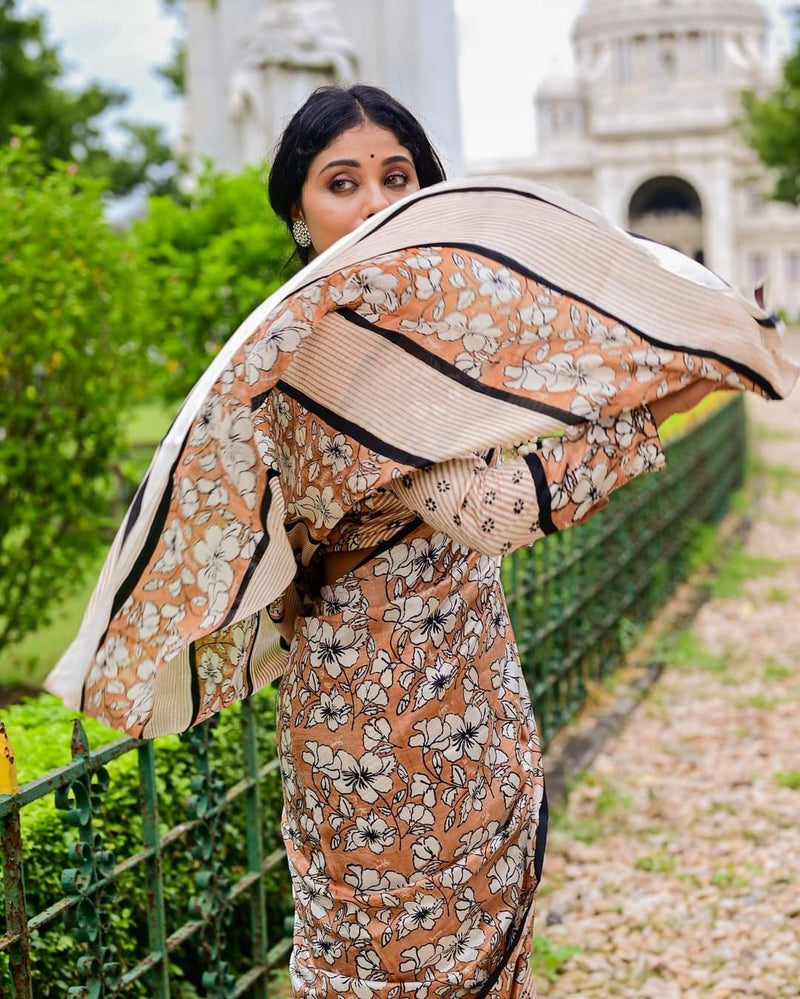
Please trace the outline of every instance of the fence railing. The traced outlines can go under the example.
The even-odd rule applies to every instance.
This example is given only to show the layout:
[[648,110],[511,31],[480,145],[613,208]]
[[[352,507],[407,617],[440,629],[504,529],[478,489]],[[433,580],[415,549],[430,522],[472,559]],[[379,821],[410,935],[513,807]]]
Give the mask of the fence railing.
[[[17,999],[60,997],[91,999],[117,995],[167,999],[287,996],[285,984],[275,984],[272,970],[284,967],[291,944],[291,899],[279,835],[280,784],[269,715],[266,723],[257,717],[275,704],[271,690],[181,735],[183,756],[163,744],[123,738],[92,751],[80,720],[74,722],[70,763],[18,789],[5,731],[0,724],[0,812],[5,922],[0,928],[0,995]],[[668,471],[641,479],[616,495],[608,509],[580,528],[553,535],[506,559],[503,569],[508,602],[532,699],[546,739],[573,715],[585,697],[588,681],[606,676],[623,659],[631,631],[648,618],[685,573],[688,554],[701,524],[721,515],[731,492],[744,476],[745,430],[744,400],[737,396],[667,447]],[[49,867],[29,864],[31,843],[25,843],[26,812],[50,802],[52,809],[29,833],[48,840]],[[135,753],[138,791],[131,782],[124,801],[114,800],[114,766]],[[127,825],[126,836],[137,838],[138,847],[120,860],[113,853],[111,811]],[[183,819],[166,829],[159,813],[188,787]],[[218,726],[230,725],[237,712],[240,732],[228,737],[222,760]],[[37,912],[28,909],[49,893],[55,896]],[[236,765],[242,777],[230,787],[225,782]],[[227,751],[235,741],[238,757]]]

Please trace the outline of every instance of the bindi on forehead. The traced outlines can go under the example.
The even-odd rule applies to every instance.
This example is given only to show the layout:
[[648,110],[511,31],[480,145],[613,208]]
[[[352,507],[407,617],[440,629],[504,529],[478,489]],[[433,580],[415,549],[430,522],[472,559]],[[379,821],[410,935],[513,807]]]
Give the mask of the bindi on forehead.
[[375,158],[375,154],[373,153],[371,153],[370,156],[371,159],[373,159]]

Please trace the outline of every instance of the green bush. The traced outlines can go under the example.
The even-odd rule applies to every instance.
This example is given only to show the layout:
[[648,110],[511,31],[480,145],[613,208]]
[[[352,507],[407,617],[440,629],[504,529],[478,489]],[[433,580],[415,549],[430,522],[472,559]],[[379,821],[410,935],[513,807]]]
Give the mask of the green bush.
[[283,224],[270,212],[263,178],[256,168],[250,168],[235,176],[205,171],[187,205],[165,197],[150,198],[146,217],[134,225],[130,236],[141,268],[151,287],[153,356],[161,364],[163,393],[169,401],[183,398],[214,356],[251,310],[289,278],[294,271],[286,266],[294,246]]
[[0,651],[47,621],[47,613],[73,586],[105,540],[97,527],[107,521],[111,488],[109,472],[121,449],[121,422],[144,378],[144,286],[129,245],[103,221],[102,186],[67,164],[43,165],[35,143],[25,132],[0,150],[0,396],[3,401],[0,423]]
[[[29,917],[62,898],[61,871],[71,865],[66,851],[75,834],[66,824],[64,812],[57,811],[52,794],[21,810],[26,895]],[[56,699],[46,695],[0,712],[12,739],[22,784],[68,762],[72,715]],[[105,848],[112,851],[117,863],[143,848],[136,751],[131,751],[108,765],[111,781],[93,828],[102,834]],[[83,952],[63,918],[32,937],[35,996],[45,999],[58,999],[79,982],[77,963]],[[119,883],[119,897],[111,907],[110,943],[125,971],[148,954],[147,888],[143,866],[125,874]],[[156,772],[160,834],[187,819],[186,803],[197,768],[189,747],[176,736],[156,741]],[[191,834],[182,836],[164,852],[163,863],[167,933],[171,933],[195,915],[189,911],[190,898],[198,893],[193,877],[199,863],[191,855]],[[236,706],[221,713],[213,738],[212,761],[228,787],[243,776],[240,709]],[[227,808],[215,854],[233,882],[246,870],[246,829],[242,800]],[[198,993],[204,965],[198,936],[171,955],[170,972],[175,999],[189,999]],[[284,919],[291,914],[291,892],[285,864],[267,877],[269,943],[274,944],[284,933]],[[280,845],[281,790],[277,773],[260,785],[264,856]],[[239,975],[252,966],[249,918],[245,902],[236,903],[233,927],[227,938],[225,957]],[[258,716],[259,758],[262,763],[274,757],[275,690],[269,686],[253,697]],[[87,717],[83,724],[93,750],[120,735]],[[126,996],[146,999],[153,993],[146,980],[126,990]],[[0,981],[8,974],[6,957],[0,959]]]

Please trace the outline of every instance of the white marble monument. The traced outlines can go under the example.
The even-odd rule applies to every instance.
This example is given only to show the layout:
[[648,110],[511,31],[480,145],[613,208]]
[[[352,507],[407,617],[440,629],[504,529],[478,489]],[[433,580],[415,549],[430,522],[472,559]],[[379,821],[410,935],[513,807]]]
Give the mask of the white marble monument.
[[204,157],[211,157],[220,168],[235,171],[247,163],[258,163],[267,158],[289,117],[315,87],[324,84],[371,83],[385,88],[406,104],[425,124],[451,175],[459,175],[462,161],[455,16],[452,0],[272,0],[187,0],[187,130],[192,161],[196,169]]
[[598,208],[616,224],[669,244],[699,259],[750,294],[758,280],[768,277],[768,303],[800,315],[800,210],[763,199],[771,183],[754,154],[746,147],[734,125],[742,88],[764,88],[774,81],[779,68],[770,53],[767,15],[756,0],[587,0],[573,30],[575,74],[546,79],[534,96],[539,150],[533,159],[471,163],[469,173],[501,172],[527,176],[569,191]]

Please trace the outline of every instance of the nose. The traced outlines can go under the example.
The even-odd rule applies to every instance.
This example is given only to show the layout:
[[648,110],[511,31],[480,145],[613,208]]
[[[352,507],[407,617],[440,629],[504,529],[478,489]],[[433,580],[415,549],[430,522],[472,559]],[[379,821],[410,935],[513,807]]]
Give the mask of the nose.
[[377,213],[387,206],[390,202],[387,196],[385,189],[382,185],[375,185],[368,188],[363,207],[362,214],[362,219],[366,219]]

